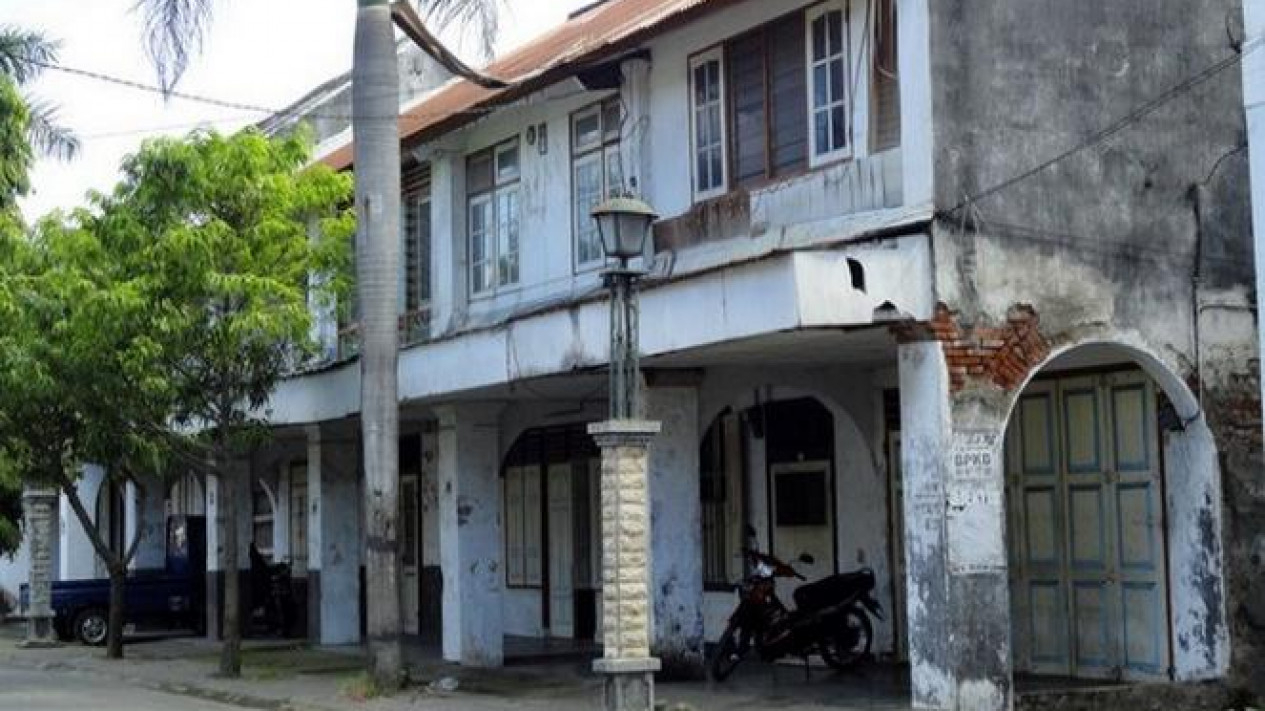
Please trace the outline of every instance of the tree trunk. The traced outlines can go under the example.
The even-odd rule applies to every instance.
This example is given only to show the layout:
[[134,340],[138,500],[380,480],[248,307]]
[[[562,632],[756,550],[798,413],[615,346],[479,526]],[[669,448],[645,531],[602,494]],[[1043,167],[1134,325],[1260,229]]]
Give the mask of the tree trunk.
[[216,459],[224,464],[220,467],[220,487],[217,512],[224,525],[222,538],[224,585],[223,601],[224,609],[222,629],[223,638],[219,670],[220,677],[239,678],[241,670],[241,598],[239,588],[238,553],[238,504],[240,500],[237,494],[238,476],[226,454]]
[[403,680],[400,641],[401,630],[398,545],[398,397],[397,388],[400,177],[398,72],[393,24],[387,0],[359,0],[353,59],[353,129],[357,219],[357,279],[362,317],[361,386],[362,433],[365,475],[367,627],[371,677],[383,688],[398,688]]
[[124,655],[123,648],[123,633],[125,614],[125,595],[126,565],[121,561],[111,560],[107,565],[109,573],[110,591],[108,618],[107,651],[106,656],[110,659],[122,659]]

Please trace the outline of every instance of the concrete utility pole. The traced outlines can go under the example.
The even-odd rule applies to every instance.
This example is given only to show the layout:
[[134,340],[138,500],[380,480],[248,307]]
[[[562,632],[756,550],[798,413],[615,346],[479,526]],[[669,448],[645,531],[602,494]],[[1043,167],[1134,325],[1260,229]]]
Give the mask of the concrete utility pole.
[[29,544],[29,595],[26,613],[28,624],[26,637],[20,645],[25,648],[38,648],[54,646],[58,643],[53,628],[53,613],[51,605],[52,567],[52,544],[55,528],[58,493],[56,489],[27,489],[22,496],[26,533]]

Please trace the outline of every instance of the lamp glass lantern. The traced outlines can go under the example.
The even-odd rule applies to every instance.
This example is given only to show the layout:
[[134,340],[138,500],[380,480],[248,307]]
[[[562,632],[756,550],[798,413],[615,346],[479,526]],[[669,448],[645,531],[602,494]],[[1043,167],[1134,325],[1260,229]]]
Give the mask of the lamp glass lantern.
[[616,259],[623,263],[644,253],[647,238],[652,224],[658,216],[647,203],[632,197],[614,197],[596,206],[591,213],[597,224],[603,250],[607,257]]

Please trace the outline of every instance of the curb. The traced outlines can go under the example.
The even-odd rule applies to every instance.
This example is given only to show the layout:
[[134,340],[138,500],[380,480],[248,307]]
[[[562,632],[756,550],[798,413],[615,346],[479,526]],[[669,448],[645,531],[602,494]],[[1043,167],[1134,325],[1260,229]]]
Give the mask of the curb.
[[61,661],[30,662],[12,654],[0,657],[0,662],[11,667],[31,671],[54,672],[71,672],[102,679],[121,681],[131,686],[168,694],[227,704],[260,711],[345,711],[345,707],[327,706],[288,698],[267,697],[218,689],[191,683],[155,681],[134,675],[121,677],[90,665]]

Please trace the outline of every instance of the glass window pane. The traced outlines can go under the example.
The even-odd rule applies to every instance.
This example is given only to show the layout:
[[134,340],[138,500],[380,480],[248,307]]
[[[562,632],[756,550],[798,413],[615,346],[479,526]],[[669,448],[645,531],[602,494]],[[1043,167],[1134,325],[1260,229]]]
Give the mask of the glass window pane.
[[497,193],[497,229],[498,285],[515,284],[518,280],[519,221],[518,192],[517,187]]
[[606,148],[605,154],[606,180],[603,189],[599,191],[599,200],[603,199],[623,190],[624,184],[622,169],[622,159],[617,145]]
[[720,88],[720,64],[718,60],[707,63],[708,87],[707,98],[710,102],[719,100]]
[[576,239],[576,259],[578,264],[584,264],[592,261],[600,256],[596,225],[591,215],[591,209],[601,201],[602,191],[602,163],[597,156],[591,156],[576,164],[574,174],[574,227]]
[[830,100],[833,102],[843,101],[845,97],[844,80],[845,82],[843,61],[841,60],[834,60],[829,63],[830,85]]
[[573,147],[578,150],[582,150],[593,147],[599,143],[601,134],[600,117],[596,107],[575,115],[573,122]]
[[814,115],[815,153],[821,155],[829,152],[830,148],[828,142],[830,133],[828,123],[829,111],[816,111]]
[[467,193],[477,193],[489,189],[492,185],[493,164],[491,151],[483,151],[470,156],[467,161]]
[[603,137],[605,141],[618,140],[621,134],[622,128],[622,110],[621,105],[617,99],[607,101],[602,105],[603,117]]
[[696,104],[701,104],[707,101],[708,87],[708,64],[703,64],[695,67],[693,72],[694,96],[694,100]]
[[842,36],[842,13],[836,10],[827,13],[825,17],[829,32],[829,51],[831,55],[842,53],[843,49]]
[[519,153],[517,140],[496,148],[496,174],[498,184],[519,178]]
[[843,106],[835,106],[831,111],[831,121],[832,129],[830,149],[835,150],[843,148],[847,143],[846,129],[847,125]]
[[815,107],[823,107],[829,103],[829,99],[827,79],[827,65],[823,64],[813,67],[813,83],[814,89],[813,98]]
[[821,16],[813,20],[811,25],[812,39],[812,58],[815,60],[820,60],[827,56],[826,39],[825,17]]
[[722,153],[719,147],[710,150],[710,162],[711,182],[707,188],[717,188],[721,186],[722,182],[723,169],[722,164]]

